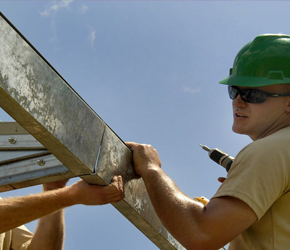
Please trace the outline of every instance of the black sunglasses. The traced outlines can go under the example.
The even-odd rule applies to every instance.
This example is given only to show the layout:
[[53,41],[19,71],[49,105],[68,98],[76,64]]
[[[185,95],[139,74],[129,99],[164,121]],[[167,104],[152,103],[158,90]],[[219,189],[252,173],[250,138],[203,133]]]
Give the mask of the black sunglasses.
[[275,97],[290,96],[290,94],[270,93],[265,92],[260,90],[254,89],[239,89],[233,86],[228,86],[228,90],[229,96],[232,100],[235,100],[239,94],[241,98],[244,102],[251,103],[262,103],[269,97]]

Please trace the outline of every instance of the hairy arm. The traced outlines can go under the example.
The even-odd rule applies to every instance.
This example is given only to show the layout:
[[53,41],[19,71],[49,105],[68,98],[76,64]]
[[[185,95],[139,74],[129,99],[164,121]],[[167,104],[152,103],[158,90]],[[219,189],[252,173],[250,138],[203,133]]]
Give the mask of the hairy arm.
[[10,198],[4,199],[0,201],[0,219],[1,223],[0,228],[0,232],[2,233],[17,227],[21,225],[37,219],[61,209],[65,207],[73,205],[73,201],[66,196],[67,187],[63,189],[45,192],[40,194],[35,194],[27,196],[22,197]]
[[[65,232],[64,209],[60,210],[42,217],[38,221],[38,225],[31,242],[28,250],[36,250],[40,249],[45,250],[59,250],[63,249]],[[64,187],[67,181],[68,180],[56,181],[58,182],[47,183],[43,185],[43,191],[46,192],[51,190],[55,190]]]
[[30,244],[29,250],[40,250],[38,249],[47,250],[59,250],[63,249],[65,232],[64,211],[65,210],[61,210],[45,216],[39,219],[38,222],[37,228]]
[[[0,200],[0,233],[2,233],[39,218],[56,212],[62,209],[76,204],[93,205],[100,205],[117,202],[124,198],[122,176],[114,177],[111,184],[106,186],[91,185],[81,180],[70,186],[44,192],[38,194],[34,194],[22,197],[10,198]],[[60,215],[59,213],[56,217]]]
[[163,224],[168,230],[182,245],[188,249],[217,249],[226,244],[237,236],[258,219],[250,207],[243,202],[235,198],[229,197],[217,198],[212,200],[205,206],[195,201],[184,194],[176,185],[171,178],[169,178],[161,168],[161,163],[157,151],[149,145],[143,145],[132,143],[126,143],[133,149],[133,157],[135,170],[143,179],[156,212]]

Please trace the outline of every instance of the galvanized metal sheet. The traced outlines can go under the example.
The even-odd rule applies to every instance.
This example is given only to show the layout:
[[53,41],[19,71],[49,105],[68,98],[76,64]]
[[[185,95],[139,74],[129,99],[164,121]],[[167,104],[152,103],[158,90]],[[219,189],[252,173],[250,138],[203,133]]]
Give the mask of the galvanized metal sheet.
[[0,165],[6,163],[18,161],[34,157],[39,156],[50,154],[50,152],[46,150],[12,150],[14,151],[6,150],[0,150]]
[[[58,159],[51,154],[50,155],[32,158],[7,164],[0,165],[0,192],[2,192],[14,189],[40,184],[47,182],[65,179],[75,177]],[[40,159],[44,164],[38,164]]]
[[43,145],[37,141],[34,137],[28,134],[24,135],[1,135],[0,133],[0,150],[11,150],[24,149],[22,150],[29,149],[45,149]]
[[0,106],[4,110],[12,117],[27,131],[32,135],[61,161],[64,165],[69,166],[71,171],[77,175],[93,173],[99,148],[105,125],[95,112],[91,109],[51,66],[8,21],[1,13],[0,15]]

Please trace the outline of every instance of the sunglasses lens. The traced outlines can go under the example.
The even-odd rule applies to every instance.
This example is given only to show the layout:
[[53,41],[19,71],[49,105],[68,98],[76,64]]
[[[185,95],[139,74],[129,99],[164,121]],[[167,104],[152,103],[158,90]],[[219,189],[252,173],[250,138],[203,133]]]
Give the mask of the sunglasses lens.
[[258,90],[246,90],[248,91],[244,91],[246,92],[241,94],[242,95],[242,99],[243,99],[250,103],[262,103],[267,99],[267,95],[263,92]]
[[229,96],[232,100],[236,99],[238,95],[238,90],[232,87],[233,86],[228,86],[228,90]]
[[232,100],[235,100],[240,93],[240,95],[242,100],[249,103],[263,103],[267,98],[268,97],[267,94],[259,90],[251,89],[245,89],[240,90],[232,86],[228,86],[228,90],[229,96]]

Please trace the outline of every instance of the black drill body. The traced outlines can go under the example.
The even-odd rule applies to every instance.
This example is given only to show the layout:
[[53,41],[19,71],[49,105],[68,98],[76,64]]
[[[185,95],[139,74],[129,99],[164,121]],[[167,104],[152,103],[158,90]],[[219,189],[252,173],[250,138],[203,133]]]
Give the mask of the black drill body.
[[227,172],[229,171],[233,162],[234,158],[231,156],[227,154],[219,149],[216,148],[212,149],[208,148],[207,146],[203,145],[200,144],[200,145],[204,150],[208,152],[210,158],[217,163],[225,168]]

